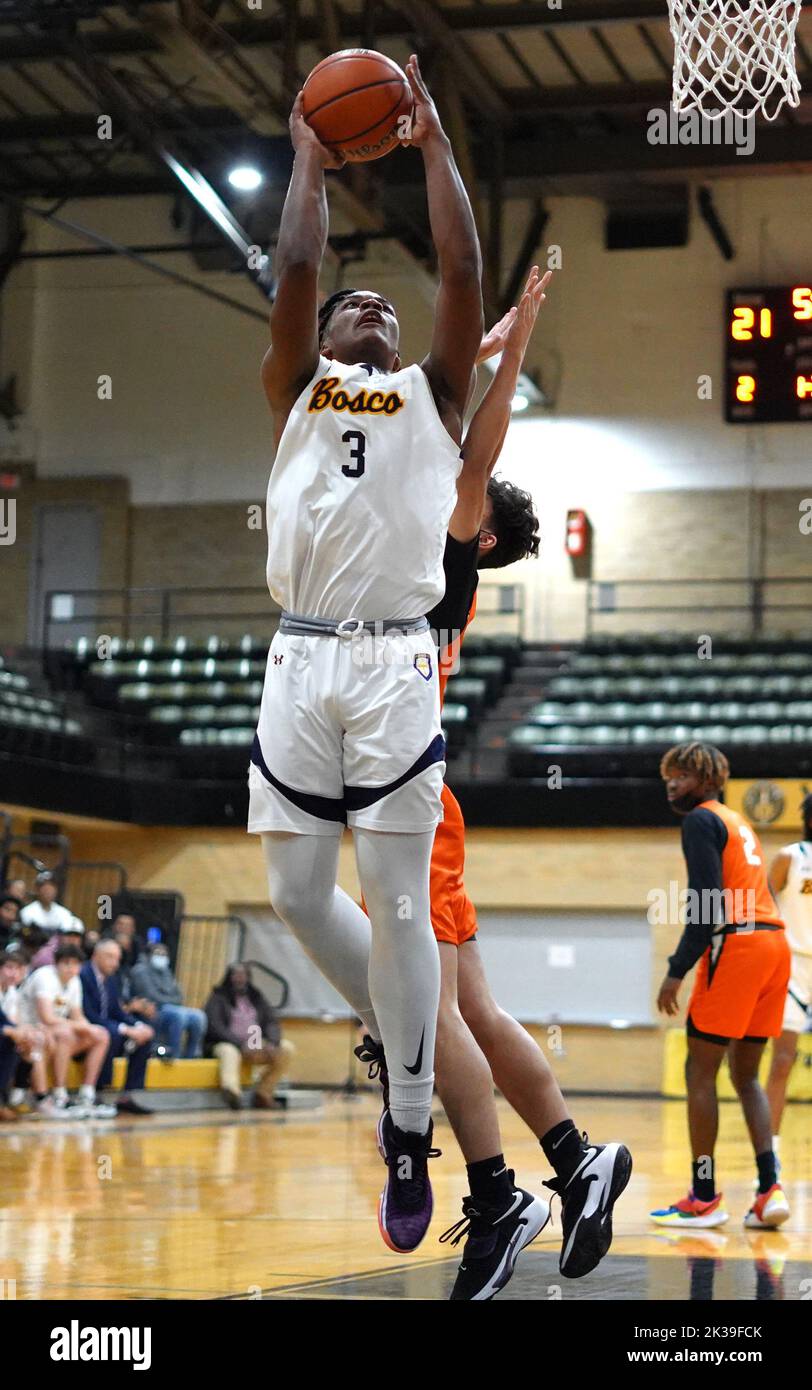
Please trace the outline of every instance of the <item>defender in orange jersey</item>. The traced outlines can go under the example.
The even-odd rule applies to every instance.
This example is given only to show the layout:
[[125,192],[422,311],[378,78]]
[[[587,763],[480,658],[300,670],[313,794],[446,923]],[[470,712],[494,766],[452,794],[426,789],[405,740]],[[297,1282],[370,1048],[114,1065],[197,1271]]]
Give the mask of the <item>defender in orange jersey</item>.
[[758,1193],[743,1222],[750,1229],[779,1227],[789,1216],[788,1202],[779,1182],[768,1100],[757,1075],[766,1040],[780,1036],[790,974],[790,956],[782,920],[769,886],[761,844],[749,823],[719,800],[730,772],[726,757],[714,746],[693,741],[668,750],[659,768],[666,783],[669,805],[683,818],[682,841],[688,872],[689,891],[684,931],[659,992],[657,1007],[669,1017],[678,1014],[678,993],[685,974],[698,964],[687,1016],[688,1054],[686,1069],[689,1126],[693,1163],[693,1182],[688,1197],[650,1214],[656,1223],[678,1228],[718,1226],[729,1220],[721,1194],[715,1189],[714,1152],[718,1128],[717,1073],[725,1053],[753,1145],[758,1173]]
[[[441,991],[435,1059],[436,1084],[450,1124],[466,1160],[471,1194],[463,1203],[463,1218],[440,1238],[454,1243],[468,1237],[452,1300],[485,1300],[506,1284],[516,1258],[508,1250],[512,1238],[505,1235],[506,1207],[514,1181],[503,1155],[493,1082],[535,1134],[556,1177],[546,1184],[562,1197],[560,1271],[569,1278],[581,1277],[596,1267],[611,1245],[613,1205],[628,1183],[632,1159],[624,1144],[593,1144],[576,1128],[545,1056],[523,1027],[498,1007],[489,989],[476,940],[476,913],[464,887],[464,824],[460,807],[447,786],[443,788],[444,820],[437,826],[430,869],[431,916],[441,961]],[[508,481],[490,477],[506,433],[519,368],[548,275],[539,282],[535,268],[514,319],[507,323],[502,356],[491,386],[473,417],[463,445],[463,469],[457,483],[458,501],[450,522],[444,557],[445,595],[428,617],[438,645],[441,696],[464,634],[475,613],[478,569],[502,567],[538,551],[537,522],[529,495]],[[382,1080],[386,1107],[386,1061],[382,1046],[368,1034],[357,1053]]]

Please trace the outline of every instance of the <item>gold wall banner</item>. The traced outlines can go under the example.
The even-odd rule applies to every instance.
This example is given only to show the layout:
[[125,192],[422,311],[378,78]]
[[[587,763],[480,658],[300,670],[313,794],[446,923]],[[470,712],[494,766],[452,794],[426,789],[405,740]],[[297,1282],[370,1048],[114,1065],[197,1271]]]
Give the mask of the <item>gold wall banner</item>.
[[725,793],[725,803],[733,810],[740,812],[758,829],[768,829],[799,831],[801,827],[800,805],[803,799],[812,789],[812,780],[786,778],[764,779],[745,779],[731,778],[727,785]]

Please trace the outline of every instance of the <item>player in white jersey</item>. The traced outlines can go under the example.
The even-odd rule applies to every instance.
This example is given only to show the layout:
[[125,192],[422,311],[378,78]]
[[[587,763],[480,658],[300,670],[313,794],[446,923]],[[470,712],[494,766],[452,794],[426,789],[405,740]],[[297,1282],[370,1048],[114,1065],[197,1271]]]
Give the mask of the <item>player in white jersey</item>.
[[786,937],[791,953],[791,973],[781,1035],[775,1042],[766,1090],[771,1110],[774,1145],[776,1152],[788,1080],[797,1056],[798,1035],[812,1028],[812,792],[802,801],[803,839],[782,848],[775,857],[769,872],[770,886],[776,898],[786,929]]
[[[284,612],[269,653],[259,724],[251,758],[249,830],[262,834],[272,905],[333,982],[352,1000],[368,1031],[385,1043],[390,1082],[390,1111],[380,1131],[389,1173],[378,1213],[382,1231],[392,1248],[411,1251],[424,1236],[433,1208],[426,1161],[430,1155],[434,1048],[439,992],[439,959],[429,917],[429,866],[444,771],[436,655],[425,616],[444,592],[443,557],[448,522],[455,503],[463,414],[482,333],[481,258],[471,208],[438,116],[413,56],[406,67],[415,103],[410,141],[423,153],[430,220],[440,281],[430,353],[419,366],[401,366],[398,323],[392,305],[371,290],[352,291],[333,298],[318,321],[318,276],[328,236],[324,170],[337,164],[303,119],[300,94],[290,119],[295,162],[280,226],[275,265],[278,288],[271,318],[272,344],[263,363],[263,382],[273,414],[277,452],[268,489],[269,588]],[[365,914],[336,884],[340,836],[345,823],[353,830],[358,874],[370,914],[372,943]],[[358,1000],[358,977],[368,980],[368,999]]]

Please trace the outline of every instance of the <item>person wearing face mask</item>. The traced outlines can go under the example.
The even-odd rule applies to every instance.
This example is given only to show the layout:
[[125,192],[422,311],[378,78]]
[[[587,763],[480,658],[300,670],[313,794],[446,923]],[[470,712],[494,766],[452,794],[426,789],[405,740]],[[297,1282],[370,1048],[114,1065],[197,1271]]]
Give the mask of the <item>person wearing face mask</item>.
[[148,946],[146,954],[131,971],[130,981],[133,997],[154,1006],[156,1012],[151,1018],[160,1054],[167,1059],[181,1056],[186,1059],[200,1057],[207,1026],[206,1014],[202,1010],[184,1006],[181,988],[171,968],[167,944],[159,941]]
[[222,983],[214,989],[206,1005],[208,1024],[207,1040],[220,1064],[220,1087],[223,1098],[232,1109],[242,1109],[240,1074],[242,1061],[249,1061],[259,1072],[253,1102],[254,1108],[275,1109],[282,1105],[274,1097],[275,1087],[287,1068],[294,1050],[293,1045],[281,1037],[281,1029],[274,1011],[262,993],[253,985],[249,968],[240,962],[228,967]]

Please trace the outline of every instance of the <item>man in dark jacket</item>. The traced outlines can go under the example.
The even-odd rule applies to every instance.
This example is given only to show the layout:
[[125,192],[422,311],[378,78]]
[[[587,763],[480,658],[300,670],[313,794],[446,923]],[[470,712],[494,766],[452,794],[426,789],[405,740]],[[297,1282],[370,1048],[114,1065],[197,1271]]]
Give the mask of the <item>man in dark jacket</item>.
[[260,991],[253,985],[248,967],[239,962],[229,967],[221,984],[214,989],[206,1006],[208,1025],[207,1040],[220,1064],[220,1086],[223,1097],[233,1110],[242,1107],[240,1080],[241,1063],[244,1059],[260,1070],[253,1100],[255,1108],[272,1109],[278,1105],[273,1096],[276,1084],[287,1067],[294,1050],[291,1044],[281,1038],[281,1030],[274,1011]]
[[[186,1007],[183,1003],[181,988],[171,969],[168,948],[164,942],[158,941],[147,947],[146,955],[141,958],[130,974],[130,988],[135,998],[147,1001],[155,1006],[154,1026],[158,1040],[165,1039],[164,1057],[171,1058],[181,1055],[185,1058],[196,1058],[202,1056],[202,1044],[207,1028],[207,1016],[201,1009]],[[181,1054],[182,1036],[186,1032],[186,1047]]]
[[128,1051],[129,1057],[123,1096],[117,1102],[118,1112],[129,1114],[149,1114],[154,1113],[136,1100],[132,1092],[143,1088],[147,1063],[154,1036],[154,1029],[122,1008],[117,980],[121,959],[120,948],[114,940],[102,939],[96,946],[90,961],[84,964],[80,972],[84,1013],[91,1023],[103,1025],[110,1034],[111,1042],[99,1079],[99,1088],[111,1085],[114,1058]]

